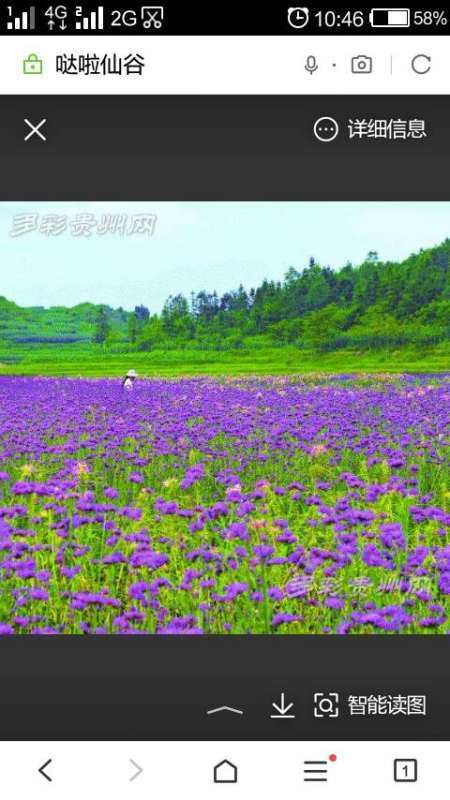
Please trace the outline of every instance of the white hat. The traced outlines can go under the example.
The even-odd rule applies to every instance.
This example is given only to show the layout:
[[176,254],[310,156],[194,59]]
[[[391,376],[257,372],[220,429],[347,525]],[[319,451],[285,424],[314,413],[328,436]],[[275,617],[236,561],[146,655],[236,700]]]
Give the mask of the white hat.
[[132,369],[128,371],[126,377],[135,378],[139,377],[138,376],[137,372],[134,370]]

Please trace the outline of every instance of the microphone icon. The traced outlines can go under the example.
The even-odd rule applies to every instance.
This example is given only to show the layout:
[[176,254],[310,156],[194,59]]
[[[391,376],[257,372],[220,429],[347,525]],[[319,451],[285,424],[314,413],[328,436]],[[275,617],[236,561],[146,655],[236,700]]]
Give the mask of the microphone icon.
[[305,66],[305,70],[307,71],[312,75],[318,68],[317,62],[315,56],[311,55],[309,55],[306,60]]

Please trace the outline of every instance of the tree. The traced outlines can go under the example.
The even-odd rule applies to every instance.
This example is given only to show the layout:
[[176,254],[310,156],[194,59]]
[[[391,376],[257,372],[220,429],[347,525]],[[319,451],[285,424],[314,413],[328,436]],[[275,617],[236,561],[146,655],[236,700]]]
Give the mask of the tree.
[[308,270],[308,288],[305,303],[307,310],[315,310],[326,306],[329,300],[330,292],[328,284],[325,276],[325,272],[318,264],[313,264]]
[[316,349],[320,349],[326,343],[331,341],[344,326],[347,312],[334,305],[329,306],[319,309],[307,315],[304,321],[304,339],[306,344]]
[[150,316],[149,309],[143,305],[139,305],[135,307],[134,313],[138,323],[142,323],[148,320]]
[[128,318],[128,339],[131,344],[133,344],[136,342],[138,330],[138,321],[135,313],[131,313]]
[[[191,293],[189,302],[181,292],[168,298],[161,313],[151,316],[146,305],[137,305],[132,313],[87,304],[71,309],[71,323],[66,332],[73,336],[77,331],[80,316],[84,324],[95,325],[95,342],[104,343],[127,341],[138,350],[170,345],[184,347],[195,341],[195,347],[215,348],[251,345],[263,347],[270,341],[282,344],[293,343],[320,349],[354,346],[366,348],[385,346],[383,342],[414,342],[432,336],[443,340],[450,335],[447,319],[450,296],[450,239],[440,245],[414,253],[402,262],[381,262],[375,250],[370,250],[362,264],[354,265],[348,262],[340,270],[322,266],[312,257],[303,269],[288,268],[282,282],[264,278],[258,286],[248,289],[241,285],[218,296],[217,292],[204,290]],[[3,311],[4,300],[0,305],[0,328],[9,328],[10,316],[17,320],[17,308],[13,306]],[[67,310],[54,308],[52,312],[56,319]],[[119,331],[119,339],[111,335]],[[40,314],[45,315],[47,310],[41,309]]]
[[106,342],[108,335],[110,331],[110,326],[108,318],[106,309],[104,306],[100,306],[97,313],[95,324],[94,342],[99,344],[103,344]]
[[168,298],[164,305],[161,316],[161,320],[165,334],[174,339],[181,340],[186,340],[192,338],[194,331],[194,311],[190,312],[189,303],[181,293]]
[[164,343],[166,336],[164,329],[162,320],[157,315],[153,315],[143,326],[137,338],[137,349],[147,351],[159,346]]

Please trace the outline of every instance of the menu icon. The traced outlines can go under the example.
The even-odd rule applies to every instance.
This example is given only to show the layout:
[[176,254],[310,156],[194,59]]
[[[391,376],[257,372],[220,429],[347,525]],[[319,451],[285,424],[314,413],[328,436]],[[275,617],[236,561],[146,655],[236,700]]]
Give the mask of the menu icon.
[[328,778],[328,764],[336,762],[337,758],[336,754],[332,754],[325,760],[305,760],[303,763],[303,782],[327,782]]

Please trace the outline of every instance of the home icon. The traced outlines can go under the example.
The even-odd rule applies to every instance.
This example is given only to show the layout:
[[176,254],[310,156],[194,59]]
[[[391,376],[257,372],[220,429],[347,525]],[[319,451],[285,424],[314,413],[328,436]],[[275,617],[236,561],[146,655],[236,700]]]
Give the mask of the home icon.
[[218,764],[214,768],[214,783],[237,783],[238,777],[238,772],[237,767],[228,760],[224,759]]

